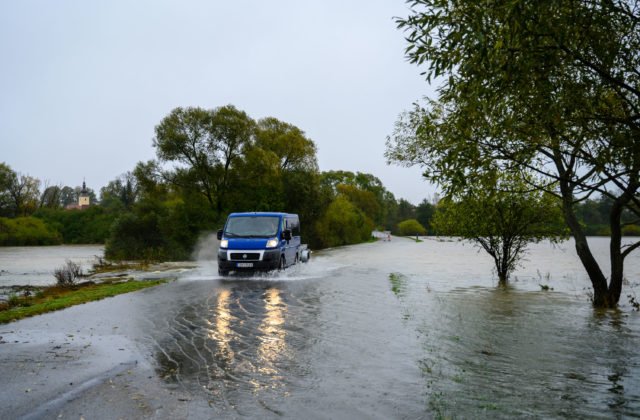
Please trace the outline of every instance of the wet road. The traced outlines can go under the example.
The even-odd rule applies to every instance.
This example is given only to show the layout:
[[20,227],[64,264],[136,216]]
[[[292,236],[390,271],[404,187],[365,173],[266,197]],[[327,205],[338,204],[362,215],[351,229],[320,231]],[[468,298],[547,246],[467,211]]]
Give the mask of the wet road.
[[[626,302],[620,311],[594,312],[588,302],[588,283],[569,243],[558,249],[542,244],[533,248],[526,268],[517,272],[511,288],[497,289],[488,258],[468,245],[430,240],[421,243],[395,238],[391,243],[381,242],[325,251],[315,255],[311,263],[261,277],[220,279],[209,263],[180,276],[179,280],[160,287],[85,305],[0,327],[0,376],[12,378],[9,389],[0,396],[4,416],[83,415],[90,417],[205,418],[523,418],[593,418],[640,417],[640,317]],[[628,263],[626,293],[635,294],[640,264],[637,255]],[[554,289],[542,292],[541,284]]]

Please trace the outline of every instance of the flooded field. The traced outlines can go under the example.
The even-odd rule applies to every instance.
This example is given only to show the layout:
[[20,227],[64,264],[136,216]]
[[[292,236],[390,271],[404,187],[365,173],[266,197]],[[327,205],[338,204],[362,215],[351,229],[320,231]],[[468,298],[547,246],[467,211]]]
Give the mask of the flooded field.
[[[251,278],[211,279],[205,272],[188,275],[175,284],[176,301],[167,307],[166,315],[148,320],[157,371],[169,386],[188,391],[201,402],[197,413],[249,417],[362,418],[513,418],[517,417],[572,418],[640,417],[640,318],[626,302],[621,311],[598,313],[592,309],[588,301],[589,285],[569,243],[558,249],[544,243],[533,248],[526,268],[518,272],[511,288],[497,288],[487,257],[468,245],[430,240],[418,244],[403,238],[388,243],[382,242],[319,252],[309,265],[294,268],[279,275]],[[638,281],[638,257],[628,264],[629,278]],[[625,293],[634,293],[635,284],[626,286]],[[595,239],[597,246],[606,247],[606,241]]]
[[[555,247],[543,243],[532,247],[526,266],[516,273],[509,288],[498,288],[489,257],[469,245],[426,239],[420,243],[395,237],[391,242],[380,242],[316,252],[310,263],[263,276],[219,278],[212,261],[201,261],[198,268],[181,272],[174,283],[90,306],[92,315],[73,330],[94,332],[93,320],[112,329],[118,313],[125,313],[126,323],[117,329],[136,342],[162,387],[172,393],[150,417],[162,418],[170,404],[185,404],[184,418],[506,418],[640,418],[640,318],[626,295],[636,296],[640,279],[640,254],[630,256],[620,311],[595,312],[589,304],[590,285],[570,243]],[[608,245],[606,239],[593,238],[592,246],[603,258]],[[73,322],[80,322],[79,309],[73,308]]]
[[96,256],[102,256],[104,252],[104,245],[66,245],[62,246],[11,247],[0,247],[0,287],[16,285],[35,285],[39,286],[55,284],[56,280],[53,274],[54,270],[64,265],[67,259],[79,264],[85,272],[89,269],[96,260]]

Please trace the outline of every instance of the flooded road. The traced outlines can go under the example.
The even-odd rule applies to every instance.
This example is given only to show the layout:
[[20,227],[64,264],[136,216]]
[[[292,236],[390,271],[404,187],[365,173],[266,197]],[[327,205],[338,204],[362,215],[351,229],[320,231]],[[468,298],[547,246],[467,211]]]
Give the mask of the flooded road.
[[[129,386],[126,393],[146,402],[146,409],[128,417],[167,418],[311,418],[640,418],[640,318],[625,295],[635,296],[640,278],[640,256],[631,255],[619,311],[595,312],[589,302],[590,285],[569,242],[559,248],[544,244],[533,246],[525,268],[516,272],[511,287],[498,289],[489,258],[471,246],[428,239],[421,243],[395,237],[392,242],[380,242],[316,252],[310,263],[262,276],[219,278],[212,263],[203,262],[198,269],[186,271],[170,284],[4,326],[14,328],[33,341],[45,328],[69,322],[77,341],[95,335],[116,334],[134,344],[118,342],[116,351],[132,348],[139,352],[147,369],[134,391]],[[603,257],[607,240],[593,238],[593,245]],[[0,333],[8,343],[20,333]],[[0,353],[11,347],[2,343]],[[95,396],[96,405],[105,399]]]
[[[557,249],[545,243],[534,247],[526,269],[518,271],[512,287],[497,289],[487,257],[468,245],[430,240],[420,243],[398,238],[390,243],[381,242],[326,251],[316,255],[311,264],[261,278],[239,278],[208,280],[206,276],[185,276],[180,282],[181,295],[163,317],[149,320],[157,372],[169,386],[187,390],[201,401],[198,413],[250,417],[276,416],[318,418],[422,418],[427,417],[486,418],[542,417],[550,418],[640,417],[640,318],[627,304],[618,312],[595,313],[588,302],[589,285],[569,243]],[[638,257],[629,264],[628,273],[638,281]],[[624,292],[633,293],[633,283]],[[553,289],[543,292],[541,284]]]

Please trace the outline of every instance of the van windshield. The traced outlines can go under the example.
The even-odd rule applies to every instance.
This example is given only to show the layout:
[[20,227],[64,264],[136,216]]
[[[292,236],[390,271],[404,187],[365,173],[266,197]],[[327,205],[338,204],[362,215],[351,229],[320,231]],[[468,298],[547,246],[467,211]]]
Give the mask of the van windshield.
[[224,235],[230,237],[273,237],[277,235],[280,219],[279,217],[269,216],[242,216],[229,218],[226,225]]

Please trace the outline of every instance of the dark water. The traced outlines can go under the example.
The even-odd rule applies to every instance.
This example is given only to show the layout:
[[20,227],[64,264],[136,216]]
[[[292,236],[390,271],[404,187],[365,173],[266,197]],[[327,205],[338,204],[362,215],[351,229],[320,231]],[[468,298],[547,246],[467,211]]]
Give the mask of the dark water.
[[[214,275],[213,266],[203,266],[201,273],[192,273],[170,286],[175,298],[164,303],[163,311],[147,320],[151,347],[158,374],[172,387],[190,396],[192,417],[307,418],[640,418],[640,318],[625,298],[620,311],[594,312],[588,301],[589,285],[569,243],[558,249],[544,244],[534,247],[525,269],[518,271],[510,288],[497,288],[488,257],[458,243],[429,241],[417,243],[398,238],[390,243],[383,242],[331,250],[315,255],[311,263],[264,277],[223,280]],[[634,294],[639,266],[637,255],[629,264],[624,294]],[[606,241],[594,243],[606,250]],[[543,292],[541,284],[553,289]]]

